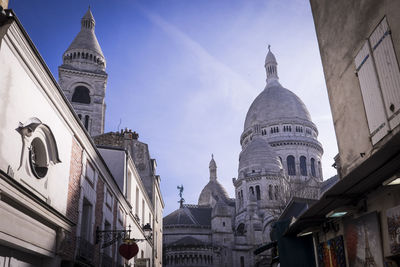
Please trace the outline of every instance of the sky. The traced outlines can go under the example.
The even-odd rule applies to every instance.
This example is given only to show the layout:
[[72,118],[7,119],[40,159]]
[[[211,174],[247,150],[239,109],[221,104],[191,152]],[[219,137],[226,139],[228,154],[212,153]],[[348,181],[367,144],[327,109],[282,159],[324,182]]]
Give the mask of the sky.
[[161,189],[165,204],[164,215],[168,214],[179,207],[177,186],[183,184],[186,203],[196,205],[201,190],[209,181],[208,165],[213,152],[218,168],[218,180],[234,198],[233,177],[237,177],[238,160],[241,149],[239,141],[247,111],[255,97],[264,89],[266,82],[264,63],[269,44],[278,61],[278,72],[281,84],[299,96],[307,107],[319,131],[318,138],[324,149],[322,164],[325,180],[337,173],[331,165],[338,150],[310,5],[307,0],[162,0],[158,1],[146,0],[89,0],[56,1],[52,0],[10,0],[9,6],[17,15],[55,77],[58,81],[58,67],[62,62],[62,56],[80,29],[80,20],[90,6],[96,22],[95,32],[107,61],[106,118],[105,132],[128,128],[139,133],[139,140],[149,144],[150,154],[157,162],[157,172],[161,177]]

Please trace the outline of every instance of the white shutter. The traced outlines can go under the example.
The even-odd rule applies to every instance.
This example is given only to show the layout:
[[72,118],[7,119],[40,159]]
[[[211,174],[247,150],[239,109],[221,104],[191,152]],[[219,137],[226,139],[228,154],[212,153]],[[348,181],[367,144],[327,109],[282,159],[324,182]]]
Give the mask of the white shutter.
[[398,63],[395,54],[388,24],[385,17],[372,34],[369,39],[371,46],[381,87],[385,107],[388,118],[390,128],[392,129],[400,123],[400,75]]
[[375,70],[373,60],[370,55],[368,42],[366,42],[355,58],[355,63],[358,74],[366,114],[370,132],[372,143],[373,144],[377,143],[381,139],[387,134],[388,127],[386,123],[386,117],[383,104],[376,73]]

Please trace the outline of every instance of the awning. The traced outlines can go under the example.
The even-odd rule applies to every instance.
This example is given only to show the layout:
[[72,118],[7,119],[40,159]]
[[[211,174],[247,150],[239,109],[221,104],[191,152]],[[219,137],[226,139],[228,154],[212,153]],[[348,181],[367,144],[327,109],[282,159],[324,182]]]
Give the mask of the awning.
[[294,222],[290,226],[285,235],[295,235],[305,230],[315,227],[319,227],[327,219],[326,215],[335,209],[356,204],[368,194],[373,191],[382,186],[382,183],[387,179],[400,171],[400,133],[399,133],[352,171],[345,177],[340,180],[327,191],[322,196],[319,201],[315,203],[307,210]]
[[255,254],[253,255],[257,255],[267,250],[277,246],[277,241],[273,241],[271,242],[270,242],[266,244],[260,246],[256,249],[255,250],[253,253]]

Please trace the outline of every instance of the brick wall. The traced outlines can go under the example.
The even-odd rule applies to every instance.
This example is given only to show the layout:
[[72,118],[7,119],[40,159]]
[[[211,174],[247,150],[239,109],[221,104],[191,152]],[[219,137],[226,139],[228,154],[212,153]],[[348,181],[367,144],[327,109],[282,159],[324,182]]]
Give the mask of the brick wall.
[[[116,198],[117,197],[114,197],[114,201],[113,218],[113,229],[116,230],[120,230],[122,229],[117,229],[117,219],[118,215],[117,213],[119,208],[118,206],[118,202]],[[118,242],[117,242],[113,244],[112,253],[113,262],[113,266],[115,266],[115,262],[116,258],[119,254],[117,252],[117,255],[115,254],[117,245],[118,245]]]
[[67,206],[66,215],[75,225],[72,229],[69,240],[64,249],[64,252],[67,259],[72,260],[74,259],[77,232],[76,234],[76,225],[79,219],[79,208],[80,186],[80,179],[82,171],[82,153],[83,151],[75,139],[72,140],[72,145],[70,163],[69,183],[68,187],[68,191]]
[[[104,182],[100,176],[98,178],[96,190],[96,195],[95,216],[95,226],[93,230],[94,230],[94,241],[96,238],[96,229],[98,226],[101,231],[102,227],[103,212],[104,196]],[[94,265],[96,266],[100,266],[100,246],[102,242],[99,242],[99,243],[95,245],[94,260]]]

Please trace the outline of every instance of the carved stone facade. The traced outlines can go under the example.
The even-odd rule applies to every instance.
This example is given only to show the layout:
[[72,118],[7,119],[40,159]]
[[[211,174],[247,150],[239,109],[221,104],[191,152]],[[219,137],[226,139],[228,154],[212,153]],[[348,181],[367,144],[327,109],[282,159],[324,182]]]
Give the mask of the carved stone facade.
[[232,178],[235,189],[235,198],[230,198],[217,179],[216,171],[217,167],[213,157],[210,163],[210,181],[200,193],[198,205],[185,205],[164,218],[164,238],[165,256],[164,263],[168,266],[266,266],[271,259],[271,255],[267,252],[254,256],[253,252],[255,248],[270,241],[271,226],[284,209],[290,198],[297,197],[318,199],[323,178],[321,167],[322,145],[317,141],[318,131],[304,104],[295,94],[281,86],[278,79],[277,62],[274,55],[269,51],[266,58],[267,84],[265,88],[254,101],[248,111],[240,141],[242,148],[239,158],[238,178]]

